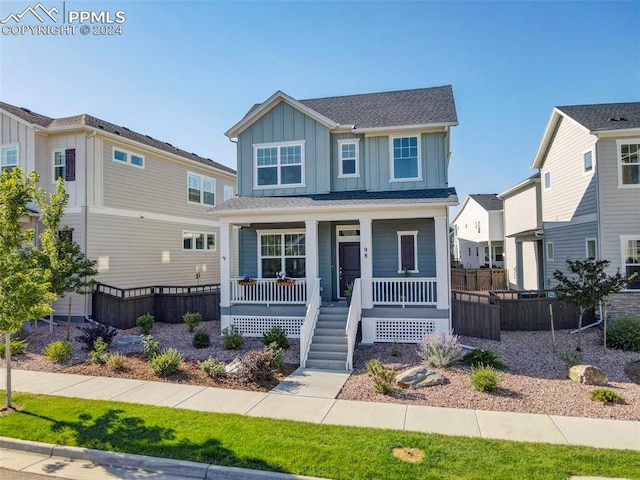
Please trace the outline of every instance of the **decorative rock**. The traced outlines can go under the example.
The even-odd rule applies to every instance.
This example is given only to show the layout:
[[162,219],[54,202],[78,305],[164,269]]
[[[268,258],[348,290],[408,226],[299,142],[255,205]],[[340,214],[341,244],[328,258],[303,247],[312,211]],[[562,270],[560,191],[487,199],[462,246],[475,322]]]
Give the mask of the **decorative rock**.
[[442,384],[444,384],[445,380],[444,376],[437,372],[431,371],[424,367],[414,367],[398,374],[395,378],[397,385],[404,389],[410,388],[415,389]]
[[142,340],[140,336],[138,335],[127,335],[118,340],[117,343],[118,346],[125,346],[135,344],[141,344]]
[[569,378],[573,381],[588,385],[605,385],[608,381],[605,373],[601,370],[591,365],[577,365],[569,368]]
[[233,361],[225,366],[225,373],[229,373],[231,374],[235,373],[240,369],[241,365],[241,361],[239,357],[236,357]]

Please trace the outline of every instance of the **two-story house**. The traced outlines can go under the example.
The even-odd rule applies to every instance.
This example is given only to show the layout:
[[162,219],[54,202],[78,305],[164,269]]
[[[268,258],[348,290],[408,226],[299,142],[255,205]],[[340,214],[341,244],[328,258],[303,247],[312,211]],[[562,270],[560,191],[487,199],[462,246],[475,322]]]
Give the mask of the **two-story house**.
[[[210,160],[177,148],[167,143],[85,114],[63,118],[52,118],[12,105],[0,102],[0,149],[2,170],[19,167],[26,171],[36,170],[40,176],[39,185],[52,192],[59,177],[64,179],[69,201],[62,223],[74,228],[73,238],[89,258],[97,261],[99,282],[121,288],[161,285],[192,285],[219,282],[219,235],[217,221],[205,212],[235,194],[236,175],[234,170]],[[91,304],[89,297],[73,295],[72,300],[72,316],[82,318],[90,314]],[[66,315],[66,300],[60,314]]]
[[[301,335],[302,354],[309,349],[309,361],[303,358],[302,365],[344,369],[347,352],[352,350],[358,323],[362,317],[362,342],[419,341],[426,332],[450,330],[448,208],[457,204],[456,191],[448,185],[450,128],[458,124],[451,86],[302,100],[298,100],[280,91],[254,107],[225,134],[237,140],[238,196],[213,210],[220,218],[221,278],[221,313],[223,327],[233,324],[249,335],[258,335],[273,325],[283,326],[290,335]],[[232,277],[230,242],[233,225],[240,226],[240,275],[252,278],[250,285]],[[342,309],[335,303],[350,293],[353,286],[350,310]],[[288,283],[276,281],[279,271],[294,279]],[[319,311],[321,301],[337,309]]]
[[503,201],[495,194],[472,194],[467,196],[461,208],[452,220],[454,231],[454,259],[464,268],[478,268],[483,267],[502,268],[504,264],[504,239],[503,216]]
[[543,256],[542,221],[540,203],[541,192],[540,183],[540,175],[537,173],[497,196],[503,201],[503,216],[505,241],[505,262],[504,267],[507,272],[509,288],[520,290],[537,290],[543,288]]
[[[544,232],[544,283],[547,288],[554,286],[553,271],[566,269],[565,259],[596,258],[610,260],[610,274],[618,270],[626,274],[640,271],[640,102],[555,107],[553,111],[531,167],[540,170],[542,219]],[[611,298],[609,312],[613,315],[640,313],[640,278],[636,277],[628,286],[626,291]]]

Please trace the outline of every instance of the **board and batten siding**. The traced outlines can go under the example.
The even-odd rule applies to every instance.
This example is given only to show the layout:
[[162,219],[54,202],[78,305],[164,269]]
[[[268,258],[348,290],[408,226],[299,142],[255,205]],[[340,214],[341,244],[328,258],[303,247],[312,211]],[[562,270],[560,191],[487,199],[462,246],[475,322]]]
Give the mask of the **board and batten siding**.
[[36,146],[36,136],[34,128],[22,122],[7,114],[0,113],[0,145],[5,145],[18,144],[18,166],[25,171],[30,171],[35,169]]
[[[260,196],[293,195],[329,192],[331,180],[330,155],[330,136],[328,128],[284,102],[280,102],[239,135],[237,148],[238,186],[240,196]],[[254,189],[255,175],[254,152],[254,145],[258,144],[297,141],[304,141],[304,174],[303,179],[304,187],[282,188],[264,188]]]
[[[595,213],[597,208],[597,196],[596,192],[595,167],[588,173],[584,173],[583,162],[583,154],[593,148],[595,165],[598,161],[595,149],[596,139],[582,127],[571,120],[563,117],[558,123],[540,171],[541,177],[543,222],[569,221],[575,217]],[[545,189],[545,174],[550,173],[551,185],[550,189]]]
[[[566,265],[566,259],[577,260],[582,260],[586,259],[586,249],[585,238],[597,238],[597,222],[582,223],[553,228],[549,228],[545,227],[544,237],[545,275],[545,288],[551,288],[555,287],[557,283],[553,277],[553,271],[560,270],[569,274]],[[554,260],[549,262],[546,257],[547,254],[546,247],[547,242],[553,242],[554,246]]]
[[[418,273],[411,273],[410,277],[434,277],[436,273],[435,242],[435,226],[432,218],[424,219],[400,220],[374,220],[372,224],[372,238],[373,277],[399,277],[404,276],[404,272],[398,273],[398,231],[418,231],[417,241],[418,259]],[[449,262],[447,258],[443,258],[439,261]]]
[[[336,134],[331,134],[330,138],[331,144],[331,191],[365,190],[366,186],[366,176],[367,165],[365,161],[366,155],[366,143],[363,135],[356,135],[348,133],[340,133]],[[340,153],[338,141],[349,139],[359,140],[358,145],[359,154],[358,155],[358,169],[359,175],[355,177],[339,178],[340,168],[339,163]]]
[[623,266],[622,249],[620,235],[632,235],[640,238],[640,187],[624,188],[619,188],[618,171],[618,146],[615,138],[599,139],[597,146],[598,173],[600,237],[599,254],[601,259],[606,259],[610,261],[609,273],[614,273],[619,267],[622,271]]

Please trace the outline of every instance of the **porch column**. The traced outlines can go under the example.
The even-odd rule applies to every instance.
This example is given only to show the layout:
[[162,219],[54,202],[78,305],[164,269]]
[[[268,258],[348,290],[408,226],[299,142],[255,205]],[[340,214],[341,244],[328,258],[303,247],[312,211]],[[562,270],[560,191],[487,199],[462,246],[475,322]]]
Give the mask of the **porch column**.
[[360,231],[360,245],[361,267],[361,286],[362,290],[361,294],[362,306],[363,309],[369,309],[373,308],[372,281],[373,272],[372,261],[373,256],[372,245],[372,219],[359,219]]
[[220,221],[219,227],[220,231],[220,307],[230,307],[230,281],[232,274],[232,268],[233,264],[231,256],[232,248],[231,249],[232,225],[228,222],[224,221]]
[[434,216],[435,230],[435,245],[436,267],[437,295],[436,309],[443,310],[449,309],[450,286],[449,283],[449,256],[448,233],[447,216]]
[[[305,220],[305,249],[306,253],[305,258],[307,289],[312,289],[315,281],[319,277],[318,258],[318,222],[315,220]],[[308,294],[310,295],[312,291],[308,290]]]

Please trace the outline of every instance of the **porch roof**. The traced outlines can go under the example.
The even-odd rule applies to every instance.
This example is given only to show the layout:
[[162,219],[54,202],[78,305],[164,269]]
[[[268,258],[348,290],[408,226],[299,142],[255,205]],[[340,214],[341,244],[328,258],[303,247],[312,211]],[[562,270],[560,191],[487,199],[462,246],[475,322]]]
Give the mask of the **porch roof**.
[[273,210],[310,209],[326,207],[347,206],[377,206],[410,204],[417,205],[421,204],[438,205],[457,205],[458,200],[455,188],[450,188],[383,191],[344,191],[318,194],[291,196],[257,197],[234,197],[207,211],[220,214],[227,212],[253,211],[266,209]]

